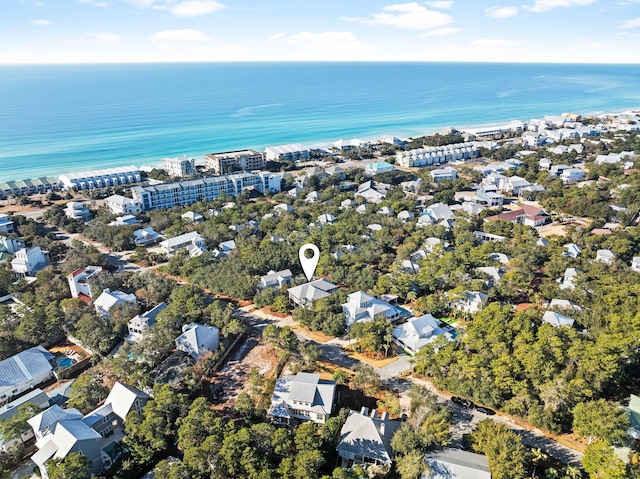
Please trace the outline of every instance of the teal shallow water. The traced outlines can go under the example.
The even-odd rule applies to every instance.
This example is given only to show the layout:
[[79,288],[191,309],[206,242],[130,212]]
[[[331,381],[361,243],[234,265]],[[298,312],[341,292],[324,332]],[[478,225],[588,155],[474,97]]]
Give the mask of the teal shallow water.
[[330,143],[340,138],[373,138],[385,134],[409,136],[434,132],[445,126],[463,126],[499,123],[514,119],[524,120],[567,111],[592,114],[640,107],[640,65],[570,65],[429,63],[225,63],[221,64],[188,64],[0,66],[0,181],[122,165],[157,164],[163,157],[183,154],[199,157],[208,152],[300,142],[310,145]]

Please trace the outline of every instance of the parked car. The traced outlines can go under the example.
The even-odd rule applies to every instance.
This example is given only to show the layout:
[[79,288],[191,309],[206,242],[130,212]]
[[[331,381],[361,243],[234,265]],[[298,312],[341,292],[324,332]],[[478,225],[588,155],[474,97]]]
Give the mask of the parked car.
[[497,414],[492,410],[483,406],[480,406],[476,405],[475,408],[477,411],[483,413],[487,415],[493,415]]
[[466,408],[473,408],[474,404],[470,401],[461,397],[453,396],[451,399],[452,402]]

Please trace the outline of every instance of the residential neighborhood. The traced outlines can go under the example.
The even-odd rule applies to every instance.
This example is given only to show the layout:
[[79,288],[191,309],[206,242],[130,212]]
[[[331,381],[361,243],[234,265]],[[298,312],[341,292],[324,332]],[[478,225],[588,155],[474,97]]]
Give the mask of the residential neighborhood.
[[[640,112],[624,128],[611,117],[547,117],[502,128],[462,132],[454,129],[401,141],[340,140],[326,149],[290,144],[255,150],[207,153],[204,166],[187,157],[164,158],[162,169],[121,168],[61,175],[59,191],[23,195],[8,191],[0,202],[0,395],[0,466],[17,479],[74,477],[141,477],[153,470],[156,478],[414,478],[637,477],[640,429],[637,384],[640,294],[640,175]],[[301,246],[314,244],[320,252],[310,273],[302,266]],[[623,471],[617,476],[598,475],[604,467]]]

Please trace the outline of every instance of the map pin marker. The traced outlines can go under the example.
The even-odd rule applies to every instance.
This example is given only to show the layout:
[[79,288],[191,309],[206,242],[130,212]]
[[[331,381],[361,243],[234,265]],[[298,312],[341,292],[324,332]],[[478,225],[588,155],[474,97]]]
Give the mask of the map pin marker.
[[[299,258],[304,272],[308,280],[311,281],[319,260],[319,250],[317,246],[313,244],[305,244],[300,248],[299,253]],[[314,254],[311,258],[307,258],[304,253],[308,250],[312,250]]]

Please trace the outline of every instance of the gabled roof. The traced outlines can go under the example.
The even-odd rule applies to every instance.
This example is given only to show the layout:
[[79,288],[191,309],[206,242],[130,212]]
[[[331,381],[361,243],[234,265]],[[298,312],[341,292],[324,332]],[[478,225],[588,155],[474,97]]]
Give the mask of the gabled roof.
[[[13,417],[18,411],[20,406],[27,404],[37,405],[38,407],[49,406],[49,397],[44,391],[39,388],[37,388],[29,393],[7,404],[0,408],[0,421],[7,420]],[[1,437],[0,442],[2,442]]]
[[491,475],[488,458],[482,455],[456,449],[445,450],[427,454],[425,459],[431,471],[430,479],[491,479]]
[[352,452],[359,456],[365,455],[371,459],[375,459],[383,463],[390,464],[393,457],[393,453],[390,443],[391,438],[400,425],[398,421],[389,420],[387,417],[382,418],[377,415],[377,410],[372,412],[375,416],[367,414],[368,410],[364,407],[362,412],[351,411],[340,432],[340,439],[338,445],[338,450],[343,450]]
[[218,334],[219,332],[218,328],[205,326],[197,323],[193,323],[183,326],[183,333],[175,339],[177,349],[188,353],[192,357],[197,360],[201,356],[217,348],[219,338]]
[[53,405],[35,416],[27,420],[27,422],[34,432],[41,432],[51,428],[56,423],[63,420],[82,419],[83,415],[75,408],[64,409],[57,405]]
[[131,386],[116,381],[105,402],[105,405],[109,405],[113,408],[113,412],[124,421],[131,409],[136,399],[148,400],[149,396],[145,393]]
[[313,301],[327,297],[338,287],[325,279],[320,279],[287,289],[289,294],[296,298],[302,299],[306,299]]
[[26,383],[43,374],[53,370],[50,360],[55,357],[43,348],[39,346],[21,352],[0,362],[0,388],[18,386]]
[[431,314],[426,314],[420,317],[411,319],[405,323],[393,329],[393,336],[414,351],[417,351],[427,344],[435,340],[438,336],[443,335],[450,341],[453,339],[452,335],[441,327],[442,323],[434,318]]
[[558,327],[567,325],[569,326],[573,326],[575,320],[571,318],[556,312],[550,311],[546,311],[543,316],[542,320],[554,326]]
[[103,310],[108,311],[113,307],[119,305],[127,303],[131,304],[135,304],[137,300],[136,296],[132,293],[128,294],[118,290],[112,292],[107,289],[105,289],[102,293],[94,302],[94,306]]

